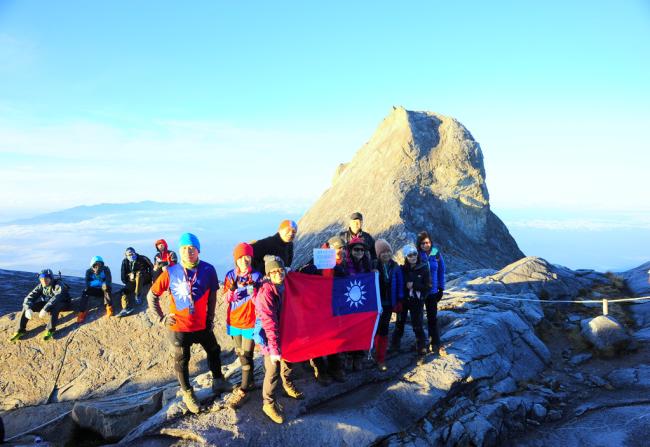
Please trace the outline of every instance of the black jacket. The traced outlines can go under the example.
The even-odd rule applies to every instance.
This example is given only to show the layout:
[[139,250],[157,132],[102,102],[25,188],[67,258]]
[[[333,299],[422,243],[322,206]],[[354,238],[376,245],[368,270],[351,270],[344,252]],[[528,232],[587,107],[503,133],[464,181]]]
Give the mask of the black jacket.
[[406,283],[413,282],[413,292],[420,292],[420,298],[423,299],[428,295],[431,289],[431,276],[428,263],[424,262],[418,262],[415,267],[411,267],[407,260],[402,267],[403,278],[405,290],[405,297],[409,297],[409,291],[406,287]]
[[125,285],[131,282],[128,274],[140,272],[140,277],[143,284],[150,283],[152,280],[152,274],[153,266],[150,260],[146,256],[138,254],[136,260],[132,262],[127,258],[123,259],[121,267],[121,280]]
[[263,258],[267,255],[274,255],[280,257],[283,261],[286,267],[290,267],[293,260],[293,242],[284,242],[278,232],[272,236],[256,241],[251,244],[253,248],[253,268],[258,271],[266,273],[265,271]]
[[349,228],[348,229],[339,233],[339,237],[345,240],[346,244],[350,241],[353,237],[358,236],[362,238],[366,244],[370,254],[371,259],[373,260],[377,259],[375,248],[375,241],[373,237],[368,233],[362,230],[357,234],[353,234]]

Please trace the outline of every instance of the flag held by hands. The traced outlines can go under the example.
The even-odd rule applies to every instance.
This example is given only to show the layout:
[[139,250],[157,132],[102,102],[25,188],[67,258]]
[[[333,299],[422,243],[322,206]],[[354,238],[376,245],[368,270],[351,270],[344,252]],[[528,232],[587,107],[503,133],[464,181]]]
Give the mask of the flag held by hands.
[[297,362],[341,352],[371,349],[381,310],[378,277],[376,273],[359,274],[354,276],[329,278],[290,271],[285,280],[285,292],[280,319],[280,345],[282,358],[290,362]]

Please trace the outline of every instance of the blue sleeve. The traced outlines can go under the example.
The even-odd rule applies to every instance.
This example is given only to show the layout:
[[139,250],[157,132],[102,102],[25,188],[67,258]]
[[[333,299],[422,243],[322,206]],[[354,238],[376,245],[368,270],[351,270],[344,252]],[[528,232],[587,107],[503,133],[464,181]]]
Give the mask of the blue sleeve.
[[396,268],[396,274],[397,290],[398,294],[397,295],[397,299],[398,301],[402,301],[404,297],[404,282],[403,277],[402,270],[398,265]]
[[437,277],[438,288],[442,290],[446,289],[445,288],[445,278],[444,280],[445,272],[445,265],[443,257],[439,254],[438,262]]

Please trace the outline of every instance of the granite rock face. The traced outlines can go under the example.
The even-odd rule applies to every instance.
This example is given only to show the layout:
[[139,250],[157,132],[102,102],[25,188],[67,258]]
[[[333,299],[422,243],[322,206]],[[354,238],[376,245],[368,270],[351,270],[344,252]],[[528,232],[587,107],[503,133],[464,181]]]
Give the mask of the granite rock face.
[[574,271],[562,266],[551,264],[539,257],[525,257],[497,271],[483,270],[471,271],[449,282],[449,286],[456,286],[478,291],[514,295],[530,293],[545,299],[567,299],[576,297],[596,284],[605,284],[609,282],[605,275],[590,271]]
[[622,273],[617,275],[621,277],[625,280],[627,286],[634,295],[639,296],[650,296],[650,262],[647,262],[637,267]]
[[474,269],[484,267],[499,268],[524,256],[504,225],[490,209],[481,148],[466,128],[455,119],[429,112],[416,112],[396,107],[381,124],[373,136],[356,154],[351,162],[339,167],[330,187],[299,221],[296,258],[293,266],[306,262],[310,258],[312,249],[318,247],[331,236],[347,228],[349,215],[357,210],[364,215],[364,229],[376,238],[386,238],[396,250],[408,242],[414,242],[418,231],[427,230],[444,255],[449,271]]

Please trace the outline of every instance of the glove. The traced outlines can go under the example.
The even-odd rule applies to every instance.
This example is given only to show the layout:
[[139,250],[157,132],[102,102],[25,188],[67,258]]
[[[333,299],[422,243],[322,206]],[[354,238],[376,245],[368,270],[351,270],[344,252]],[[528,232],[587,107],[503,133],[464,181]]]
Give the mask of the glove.
[[394,307],[393,310],[394,313],[398,313],[398,314],[402,312],[403,310],[403,304],[400,300]]
[[175,318],[175,314],[171,313],[170,314],[166,314],[161,321],[162,326],[171,326],[175,325],[177,321]]
[[274,362],[280,362],[281,360],[281,356],[279,355],[271,354],[270,357],[271,361]]
[[235,291],[238,289],[238,285],[236,281],[233,281],[230,287],[230,291],[234,292]]
[[443,291],[444,293],[443,289],[438,289],[438,291],[436,295],[436,299],[437,301],[441,300],[441,299],[443,296]]
[[29,308],[27,308],[24,313],[25,317],[29,320],[31,320],[33,316],[33,311]]
[[39,317],[42,319],[44,319],[47,315],[48,312],[44,309],[42,309],[39,313]]

